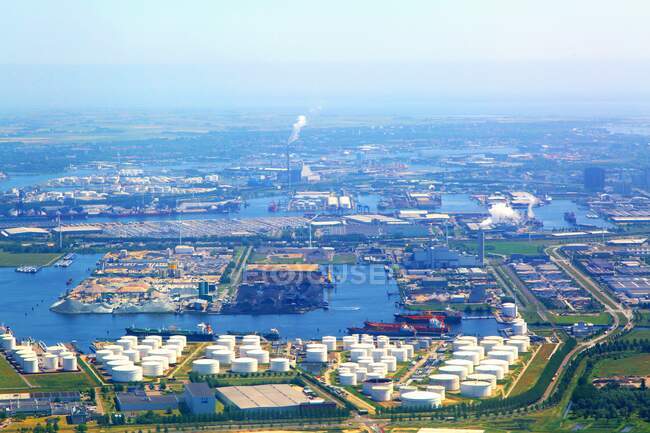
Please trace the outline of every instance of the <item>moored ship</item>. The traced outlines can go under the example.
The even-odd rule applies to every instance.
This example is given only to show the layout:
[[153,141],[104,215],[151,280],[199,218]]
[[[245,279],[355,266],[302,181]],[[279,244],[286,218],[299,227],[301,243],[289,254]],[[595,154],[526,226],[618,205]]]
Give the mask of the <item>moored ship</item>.
[[363,327],[352,327],[348,328],[348,334],[355,334],[384,335],[398,337],[423,336],[440,336],[449,331],[443,321],[434,318],[425,324],[394,323],[374,322],[365,321]]
[[202,324],[198,324],[198,330],[179,329],[174,327],[162,328],[147,328],[127,327],[126,330],[127,335],[132,335],[140,337],[143,337],[151,335],[156,335],[164,337],[168,337],[174,335],[182,335],[186,337],[188,341],[198,342],[205,341],[213,341],[217,339],[210,325]]
[[395,313],[394,315],[396,322],[412,323],[416,324],[423,323],[427,323],[432,319],[438,319],[445,323],[460,323],[462,319],[462,313],[457,311],[423,311],[415,314],[403,313]]

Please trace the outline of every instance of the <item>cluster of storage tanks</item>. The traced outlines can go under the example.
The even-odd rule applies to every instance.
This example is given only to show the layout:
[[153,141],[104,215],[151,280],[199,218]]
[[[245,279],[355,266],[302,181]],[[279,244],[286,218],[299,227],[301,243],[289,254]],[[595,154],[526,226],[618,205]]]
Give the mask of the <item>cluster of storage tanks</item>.
[[11,334],[0,335],[0,346],[9,360],[13,362],[23,373],[29,374],[45,372],[70,371],[70,372],[78,370],[76,354],[72,352],[66,347],[61,345],[50,346],[36,352],[32,344],[18,344],[15,337]]
[[497,381],[503,379],[509,372],[510,367],[517,362],[520,354],[530,351],[530,337],[523,335],[515,335],[508,339],[498,336],[489,336],[484,338],[479,342],[476,337],[464,336],[456,338],[452,343],[452,357],[444,362],[443,366],[438,369],[438,373],[430,376],[429,381],[431,385],[442,386],[447,391],[459,391],[462,396],[474,398],[482,398],[492,396],[497,386]]
[[123,336],[113,344],[107,345],[96,351],[96,363],[106,374],[110,375],[113,382],[139,382],[146,378],[153,378],[163,376],[170,367],[177,364],[187,344],[186,337],[182,335],[171,336],[164,342],[161,336],[148,336],[140,341],[134,336]]
[[290,360],[287,358],[270,358],[270,352],[262,348],[261,339],[258,335],[246,335],[242,337],[241,343],[237,345],[236,337],[231,335],[220,335],[215,342],[205,348],[205,357],[192,362],[192,371],[201,375],[207,375],[218,374],[223,367],[234,373],[247,374],[257,372],[262,365],[268,366],[268,370],[274,372],[287,372],[290,368]]

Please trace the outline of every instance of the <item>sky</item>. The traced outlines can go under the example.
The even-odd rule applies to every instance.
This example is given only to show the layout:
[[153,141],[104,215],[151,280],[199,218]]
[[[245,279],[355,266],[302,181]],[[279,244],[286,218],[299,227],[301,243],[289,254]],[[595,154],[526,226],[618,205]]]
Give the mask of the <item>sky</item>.
[[218,108],[316,106],[395,111],[412,109],[444,112],[542,110],[615,111],[645,114],[650,98],[650,49],[650,4],[646,1],[521,0],[289,1],[280,0],[168,1],[24,0],[0,4],[0,109],[40,108],[117,107]]

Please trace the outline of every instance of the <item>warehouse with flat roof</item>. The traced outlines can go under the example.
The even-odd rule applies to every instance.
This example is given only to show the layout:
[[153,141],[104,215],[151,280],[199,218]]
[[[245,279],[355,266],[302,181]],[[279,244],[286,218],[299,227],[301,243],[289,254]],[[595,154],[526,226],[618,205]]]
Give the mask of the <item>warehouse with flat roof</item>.
[[302,405],[311,404],[322,404],[326,403],[322,399],[312,400],[303,393],[303,388],[297,386],[286,384],[269,384],[265,385],[243,386],[235,386],[221,387],[216,389],[217,396],[225,405],[242,410],[269,410],[295,408]]

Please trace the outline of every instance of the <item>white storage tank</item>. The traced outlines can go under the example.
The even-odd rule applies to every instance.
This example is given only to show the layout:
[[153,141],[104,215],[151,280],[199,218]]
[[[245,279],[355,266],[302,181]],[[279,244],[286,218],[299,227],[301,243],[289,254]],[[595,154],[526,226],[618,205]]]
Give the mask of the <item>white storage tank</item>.
[[143,375],[146,377],[158,377],[163,376],[164,372],[163,364],[159,361],[151,360],[153,361],[142,361],[141,365],[143,369]]
[[127,359],[119,359],[121,360],[117,360],[109,361],[105,363],[105,367],[106,371],[112,374],[112,373],[116,367],[127,365],[133,365],[133,363]]
[[513,318],[517,316],[517,308],[515,304],[513,303],[503,303],[501,307],[501,314],[505,317],[509,318]]
[[138,350],[134,349],[128,349],[123,352],[123,355],[127,357],[130,361],[134,363],[138,363],[140,360],[140,353]]
[[343,350],[347,351],[351,350],[353,345],[357,343],[356,339],[354,337],[350,336],[345,336],[342,338],[343,346]]
[[248,357],[248,356],[249,351],[259,350],[261,346],[257,345],[243,345],[239,347],[239,353],[240,357]]
[[372,346],[374,346],[374,338],[372,335],[364,334],[360,336],[360,339],[361,343],[368,344]]
[[58,355],[50,353],[49,353],[44,356],[44,369],[47,370],[57,370],[59,367],[59,359]]
[[503,370],[506,375],[509,371],[509,363],[507,360],[493,359],[489,359],[489,358],[482,361],[481,361],[480,365],[495,365],[500,366]]
[[398,363],[405,362],[409,361],[408,360],[408,353],[406,348],[389,348],[389,353],[390,355],[395,357]]
[[116,344],[112,344],[114,345],[107,345],[103,347],[103,350],[110,350],[112,351],[114,355],[121,355],[124,349],[123,348],[123,347]]
[[390,345],[390,341],[389,337],[382,335],[379,336],[378,335],[376,339],[377,343],[377,347],[380,348],[388,348]]
[[323,336],[322,339],[322,343],[326,346],[328,351],[335,351],[337,348],[337,338],[334,336]]
[[138,345],[137,344],[136,349],[139,353],[139,357],[142,358],[148,356],[148,355],[151,349],[152,350],[151,346],[145,345]]
[[172,350],[176,353],[177,359],[182,356],[183,351],[183,347],[181,342],[175,342],[171,341],[173,342],[169,342],[162,347],[163,348],[165,349]]
[[242,339],[242,345],[251,345],[258,346],[258,348],[261,344],[261,339],[259,335],[255,335],[251,334],[252,335],[245,335]]
[[247,352],[247,356],[251,358],[253,358],[257,360],[258,364],[268,364],[270,359],[269,352],[266,350],[261,349],[257,349],[255,350],[250,350]]
[[147,337],[141,341],[141,345],[145,345],[150,347],[152,350],[159,349],[162,345],[162,344],[161,340],[155,339],[150,339],[150,337]]
[[371,389],[370,396],[373,401],[379,402],[383,402],[390,401],[392,396],[392,388],[388,386],[376,386]]
[[176,364],[177,360],[176,350],[164,349],[166,348],[161,348],[159,349],[155,349],[150,351],[148,355],[149,356],[155,356],[166,357],[168,360],[168,364],[171,365]]
[[4,351],[10,351],[15,350],[16,346],[16,340],[14,336],[10,334],[3,334],[0,338],[0,345]]
[[442,403],[442,397],[438,394],[432,392],[426,391],[412,391],[400,395],[400,399],[404,407],[411,408],[434,408],[439,407]]
[[24,358],[22,361],[23,368],[24,372],[30,374],[34,373],[38,373],[39,371],[38,359],[35,357],[30,357],[28,358]]
[[481,364],[475,368],[475,374],[487,374],[495,376],[497,380],[502,380],[505,376],[505,372],[502,366],[498,365],[485,365]]
[[325,348],[310,348],[306,350],[306,354],[305,361],[312,363],[322,363],[327,362],[327,352]]
[[388,355],[383,357],[380,360],[380,362],[384,363],[387,367],[388,372],[395,372],[397,368],[397,362],[396,357]]
[[367,369],[370,370],[370,365],[374,362],[372,358],[370,357],[362,357],[360,358],[359,358],[357,362],[358,362],[359,366]]
[[384,377],[387,375],[388,371],[387,366],[383,363],[372,363],[370,366],[370,371],[374,373],[377,373]]
[[252,373],[257,372],[258,368],[258,364],[256,359],[244,357],[244,358],[235,358],[231,364],[231,371],[235,373]]
[[494,347],[502,344],[500,341],[496,340],[489,339],[485,339],[481,341],[480,346],[481,347],[483,348],[485,353],[489,352],[489,351],[493,350]]
[[340,368],[346,368],[351,372],[356,372],[356,371],[359,366],[357,363],[353,362],[344,362],[339,365]]
[[461,351],[470,352],[474,352],[478,354],[479,356],[479,360],[481,360],[485,358],[485,348],[481,346],[463,346],[458,350]]
[[350,359],[354,362],[358,362],[359,359],[362,358],[366,357],[366,351],[363,349],[354,349],[350,350]]
[[64,346],[58,345],[53,345],[55,346],[50,346],[46,348],[46,353],[51,354],[57,355],[57,356],[61,353],[67,351],[67,350]]
[[102,363],[104,366],[105,367],[109,362],[123,360],[127,360],[128,362],[128,358],[126,356],[122,355],[108,355],[103,358],[103,362]]
[[477,345],[478,343],[478,338],[474,336],[460,336],[455,339],[458,341],[465,341],[469,344],[467,345]]
[[102,350],[98,350],[95,354],[97,363],[101,363],[100,364],[104,362],[104,358],[108,356],[114,356],[114,354],[112,350],[107,350],[103,349]]
[[137,343],[134,343],[133,340],[129,339],[120,338],[120,339],[116,341],[116,345],[122,346],[123,350],[130,350],[134,348],[135,347]]
[[492,336],[487,336],[483,337],[482,341],[496,341],[500,344],[503,344],[505,340],[504,337],[497,335],[490,335]]
[[474,364],[472,361],[464,359],[450,359],[445,361],[445,366],[461,366],[466,368],[468,374],[473,373],[474,369]]
[[460,350],[462,351],[457,351],[453,352],[452,357],[455,359],[463,360],[467,360],[473,363],[474,366],[478,365],[480,360],[480,356],[479,353],[475,352]]
[[517,340],[510,339],[506,340],[506,346],[509,346],[516,347],[518,351],[518,353],[525,353],[529,351],[529,343],[523,340]]
[[339,379],[342,386],[356,386],[357,384],[357,378],[356,373],[340,373],[339,375]]
[[478,381],[487,382],[491,384],[492,390],[496,390],[497,384],[497,378],[495,375],[482,373],[474,373],[467,376],[467,380],[474,381]]
[[168,370],[169,368],[169,361],[167,357],[161,356],[155,356],[151,355],[141,359],[142,363],[144,363],[150,361],[154,361],[160,363],[162,366],[163,370]]
[[516,360],[516,358],[513,352],[511,351],[498,351],[495,350],[488,352],[488,356],[487,354],[488,359],[494,359],[506,361],[510,364],[514,364]]
[[198,359],[192,362],[192,372],[202,375],[214,375],[219,373],[220,368],[219,361],[212,359]]
[[515,360],[519,355],[517,347],[508,345],[499,345],[494,347],[493,347],[492,351],[507,351],[512,352],[515,357]]
[[469,373],[466,366],[454,365],[446,365],[439,368],[439,374],[446,374],[453,375],[457,376],[460,380],[464,380]]
[[441,401],[445,399],[446,391],[445,387],[440,385],[427,385],[425,389],[427,391],[435,393],[441,396]]
[[77,357],[74,355],[68,355],[61,358],[62,360],[62,367],[64,371],[77,371]]
[[527,334],[528,332],[527,325],[525,321],[521,319],[517,319],[512,322],[512,326],[513,334],[516,336],[523,336]]
[[274,358],[270,360],[270,365],[269,370],[273,372],[288,372],[290,369],[290,360],[286,358]]
[[375,362],[379,362],[382,358],[382,357],[387,356],[388,351],[386,350],[388,349],[381,349],[377,348],[371,350],[371,356]]
[[473,398],[484,398],[492,396],[492,387],[490,383],[481,381],[474,381],[470,380],[461,382],[460,387],[460,392],[462,396]]
[[235,353],[223,347],[222,349],[210,351],[208,355],[211,359],[214,359],[218,361],[223,365],[230,365],[235,358]]
[[210,352],[215,351],[221,351],[227,348],[226,347],[226,346],[219,344],[211,344],[213,345],[209,345],[204,348],[204,352],[206,356],[209,356]]
[[414,356],[415,352],[414,346],[410,344],[404,344],[400,347],[406,350],[408,359],[412,358]]
[[121,383],[130,382],[139,382],[143,380],[143,371],[142,367],[138,366],[130,365],[124,365],[113,368],[112,375],[112,381]]
[[460,384],[460,378],[457,374],[453,374],[437,373],[429,376],[429,381],[431,385],[436,385],[444,387],[446,391],[458,391]]
[[357,382],[360,383],[366,380],[367,378],[367,369],[362,367],[360,367],[356,369],[355,373],[357,377]]
[[183,347],[186,347],[187,345],[187,337],[183,335],[173,335],[168,338],[168,342],[174,341],[178,341],[182,343]]
[[217,341],[217,345],[225,347],[232,351],[235,349],[236,344],[236,340],[233,336],[227,335],[223,335],[218,337]]

